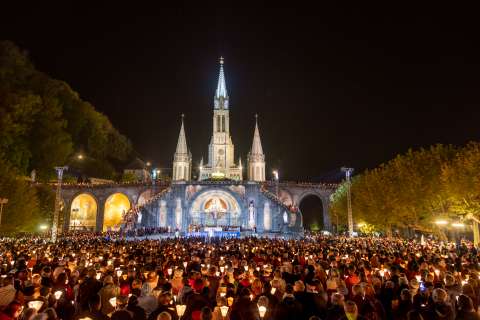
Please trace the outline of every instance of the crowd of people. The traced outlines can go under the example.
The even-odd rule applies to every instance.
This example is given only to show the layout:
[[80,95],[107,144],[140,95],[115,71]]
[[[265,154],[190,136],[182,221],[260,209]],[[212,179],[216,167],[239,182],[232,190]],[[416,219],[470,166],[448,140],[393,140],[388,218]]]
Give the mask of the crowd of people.
[[348,320],[377,319],[411,320],[424,319],[479,319],[478,308],[480,303],[479,254],[471,243],[453,244],[431,241],[422,242],[397,238],[358,238],[307,236],[300,240],[253,238],[231,239],[206,239],[187,238],[127,241],[90,233],[65,236],[54,244],[41,237],[28,236],[0,239],[0,320],[78,320],[126,320],[213,319],[217,320],[300,319]]

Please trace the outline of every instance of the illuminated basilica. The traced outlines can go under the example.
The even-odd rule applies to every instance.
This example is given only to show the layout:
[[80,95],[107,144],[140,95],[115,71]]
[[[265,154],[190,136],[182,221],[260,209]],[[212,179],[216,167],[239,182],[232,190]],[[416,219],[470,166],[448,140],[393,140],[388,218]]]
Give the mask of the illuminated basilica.
[[269,232],[299,232],[303,229],[299,213],[286,205],[272,192],[265,185],[265,159],[257,120],[253,134],[253,143],[247,158],[247,165],[245,169],[240,158],[235,162],[234,146],[230,132],[230,107],[224,70],[224,62],[221,57],[218,82],[213,101],[212,135],[208,148],[208,158],[205,163],[202,157],[200,162],[198,180],[192,180],[192,155],[188,148],[184,125],[183,116],[177,145],[173,159],[172,182],[169,190],[151,205],[143,210],[139,222],[145,226],[165,227],[187,233],[244,232],[264,233]]
[[303,200],[311,196],[319,198],[322,204],[322,210],[315,218],[318,224],[325,230],[331,230],[331,219],[328,211],[330,198],[336,186],[319,183],[304,183],[278,182],[278,175],[274,181],[267,181],[265,156],[262,145],[258,121],[254,123],[253,140],[244,167],[240,157],[236,162],[234,146],[230,132],[230,107],[224,70],[224,62],[221,58],[218,82],[213,101],[212,134],[208,149],[208,158],[206,162],[201,159],[197,179],[192,180],[192,155],[188,147],[183,116],[173,161],[171,182],[88,186],[64,186],[62,193],[62,205],[65,209],[63,225],[65,229],[106,231],[121,229],[158,228],[183,235],[203,236],[207,235],[230,236],[240,236],[257,234],[270,236],[299,235],[303,233],[303,216],[299,207]]

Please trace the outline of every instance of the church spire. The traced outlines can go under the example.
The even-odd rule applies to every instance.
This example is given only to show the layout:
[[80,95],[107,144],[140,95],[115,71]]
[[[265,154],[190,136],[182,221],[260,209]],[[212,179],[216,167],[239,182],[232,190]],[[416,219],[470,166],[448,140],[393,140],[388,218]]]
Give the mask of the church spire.
[[182,155],[184,154],[188,154],[188,149],[186,141],[186,137],[184,129],[184,114],[182,114],[181,127],[178,140],[176,151],[176,154]]
[[172,181],[178,181],[182,180],[189,181],[191,176],[191,166],[192,158],[187,146],[185,133],[184,126],[184,114],[182,114],[182,121],[176,151],[174,155]]
[[256,120],[255,127],[254,136],[251,150],[248,156],[248,181],[255,181],[260,182],[265,181],[265,155],[263,154],[263,150],[260,137],[258,126],[258,115],[255,115]]
[[219,77],[216,91],[215,96],[215,98],[220,99],[218,98],[223,97],[225,99],[228,97],[225,80],[224,71],[223,67],[224,61],[223,57],[220,57],[220,66]]
[[254,135],[252,146],[250,154],[253,155],[263,155],[263,150],[260,137],[258,125],[258,115],[255,115],[256,121]]

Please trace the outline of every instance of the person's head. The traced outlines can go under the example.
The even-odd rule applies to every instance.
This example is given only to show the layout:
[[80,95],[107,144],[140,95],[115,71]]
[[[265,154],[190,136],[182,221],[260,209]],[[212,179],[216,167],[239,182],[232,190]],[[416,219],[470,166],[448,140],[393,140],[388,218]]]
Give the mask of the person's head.
[[90,311],[96,311],[100,310],[101,306],[101,300],[100,295],[96,294],[94,294],[89,297],[88,303]]
[[67,282],[68,278],[66,273],[64,272],[62,272],[58,274],[56,281],[57,284],[61,285],[65,285]]
[[364,292],[363,287],[359,284],[357,284],[352,287],[352,291],[354,296],[364,296]]
[[128,299],[128,307],[133,308],[131,307],[136,307],[138,304],[138,300],[137,296],[133,295],[131,295]]
[[109,275],[105,277],[103,283],[105,286],[108,285],[113,285],[114,283],[113,277],[110,275]]
[[344,309],[345,313],[349,319],[356,319],[358,315],[358,309],[356,303],[350,300],[344,303]]
[[331,301],[333,305],[342,306],[344,305],[344,296],[342,294],[338,293],[333,293],[331,299]]
[[21,303],[15,300],[11,302],[10,302],[4,310],[3,312],[7,315],[14,319],[18,318],[22,311],[22,307]]
[[294,291],[297,292],[304,292],[305,290],[305,286],[303,282],[304,281],[299,280],[295,282],[294,287]]
[[167,312],[165,311],[163,312],[158,315],[156,320],[172,320],[172,318],[170,314]]
[[472,285],[468,283],[467,283],[462,286],[462,293],[469,296],[474,296],[475,294],[475,292]]
[[159,305],[164,305],[164,306],[169,304],[171,300],[171,294],[168,292],[162,292],[158,297],[158,301]]
[[448,286],[453,286],[455,284],[455,280],[454,276],[450,273],[447,273],[445,277],[445,285]]
[[252,283],[251,287],[254,294],[256,295],[260,295],[262,293],[263,287],[262,283],[260,279],[255,279]]
[[401,292],[400,297],[402,301],[410,301],[412,300],[412,296],[410,290],[405,288]]
[[445,303],[447,299],[448,295],[446,291],[440,288],[437,288],[433,290],[432,294],[432,298],[435,303]]
[[196,278],[193,284],[193,290],[197,293],[201,293],[204,288],[204,284],[203,279],[199,278]]
[[54,308],[46,308],[44,312],[47,316],[47,320],[54,320],[58,319],[57,314]]
[[211,309],[208,307],[203,307],[201,311],[200,318],[202,320],[211,320],[213,316],[212,313]]
[[157,275],[155,271],[150,271],[147,275],[147,282],[155,282],[156,284],[157,280]]
[[474,311],[473,303],[471,298],[468,296],[464,294],[462,294],[458,296],[458,303],[457,301],[458,309],[460,310],[469,312]]

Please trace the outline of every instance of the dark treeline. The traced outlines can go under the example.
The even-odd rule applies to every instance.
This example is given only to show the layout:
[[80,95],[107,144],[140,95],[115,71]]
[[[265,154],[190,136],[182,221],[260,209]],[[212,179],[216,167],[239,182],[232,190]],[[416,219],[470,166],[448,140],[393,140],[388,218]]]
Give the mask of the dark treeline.
[[35,225],[38,217],[47,217],[53,204],[49,190],[40,190],[41,187],[30,188],[24,177],[30,177],[33,170],[37,181],[47,181],[55,179],[54,166],[67,165],[71,168],[66,179],[71,179],[75,176],[83,176],[117,180],[120,176],[121,168],[135,156],[130,141],[116,130],[106,116],[95,110],[94,106],[80,98],[78,94],[65,82],[51,78],[46,74],[36,69],[26,53],[10,41],[0,41],[0,198],[8,198],[9,202],[5,207],[2,225],[15,226],[26,225],[27,221]]

